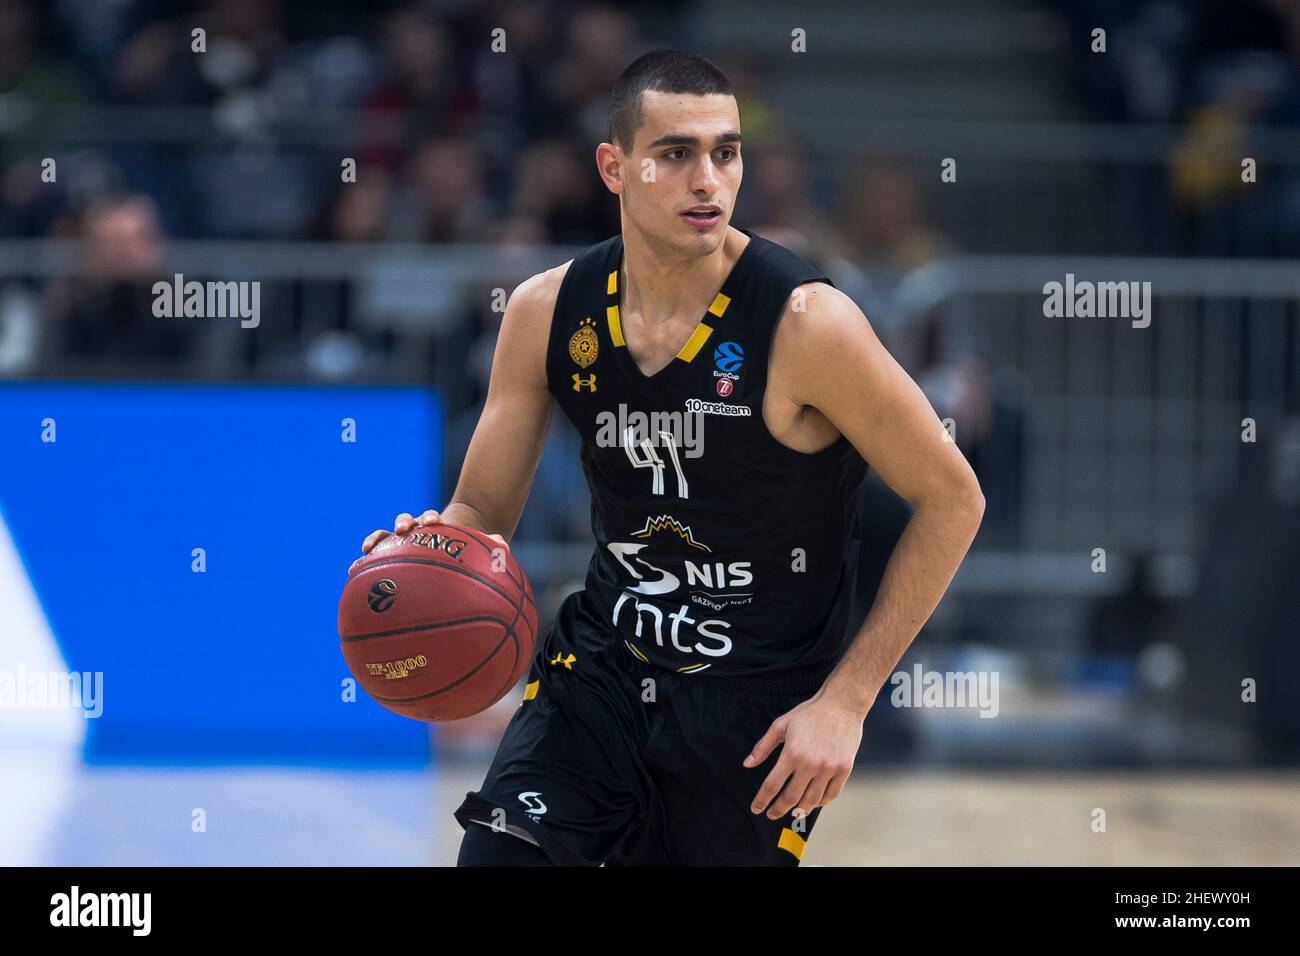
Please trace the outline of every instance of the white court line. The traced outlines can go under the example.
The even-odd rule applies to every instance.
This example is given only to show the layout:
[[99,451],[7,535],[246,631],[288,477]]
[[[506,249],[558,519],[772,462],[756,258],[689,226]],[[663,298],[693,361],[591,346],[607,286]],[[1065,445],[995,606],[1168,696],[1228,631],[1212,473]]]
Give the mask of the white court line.
[[[85,718],[80,709],[61,707],[40,708],[1,706],[0,711],[0,865],[39,865],[55,824],[70,799],[74,777],[80,767],[86,731]],[[14,676],[21,667],[28,673],[64,672],[68,670],[4,519],[0,512],[0,671]]]

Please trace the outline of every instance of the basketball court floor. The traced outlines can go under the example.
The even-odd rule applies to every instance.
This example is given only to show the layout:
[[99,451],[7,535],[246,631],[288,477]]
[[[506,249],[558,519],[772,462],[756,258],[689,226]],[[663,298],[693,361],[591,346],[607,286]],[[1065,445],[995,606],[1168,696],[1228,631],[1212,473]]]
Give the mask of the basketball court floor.
[[[450,811],[481,779],[487,761],[461,760],[435,768],[378,771],[275,768],[109,768],[83,765],[78,756],[7,750],[0,757],[0,865],[452,865],[461,835]],[[1300,773],[1148,772],[925,772],[864,768],[820,818],[803,860],[804,866],[907,865],[1300,865]]]

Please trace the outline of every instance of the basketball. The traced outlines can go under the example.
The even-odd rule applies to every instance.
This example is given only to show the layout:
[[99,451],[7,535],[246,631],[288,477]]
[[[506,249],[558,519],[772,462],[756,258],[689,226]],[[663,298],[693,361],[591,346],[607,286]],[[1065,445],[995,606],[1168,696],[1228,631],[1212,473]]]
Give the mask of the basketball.
[[441,524],[416,528],[404,535],[387,537],[351,565],[337,612],[342,653],[353,676],[372,698],[389,710],[406,717],[428,721],[450,721],[478,714],[502,698],[525,673],[534,651],[537,628],[536,606],[531,587],[514,558],[497,542],[476,531],[452,525]]

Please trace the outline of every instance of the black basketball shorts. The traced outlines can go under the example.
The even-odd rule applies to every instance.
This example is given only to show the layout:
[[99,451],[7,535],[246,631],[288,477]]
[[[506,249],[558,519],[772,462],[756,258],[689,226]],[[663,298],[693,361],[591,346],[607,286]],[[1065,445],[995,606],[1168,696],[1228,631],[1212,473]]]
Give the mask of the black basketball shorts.
[[826,673],[788,673],[776,678],[734,678],[679,674],[644,662],[586,609],[582,592],[567,597],[531,665],[522,702],[509,723],[481,789],[469,793],[454,815],[463,828],[490,826],[537,844],[557,866],[664,866],[797,866],[820,809],[801,818],[793,812],[775,821],[750,810],[754,797],[780,754],[780,747],[759,767],[746,768],[741,763],[774,720],[814,694]]

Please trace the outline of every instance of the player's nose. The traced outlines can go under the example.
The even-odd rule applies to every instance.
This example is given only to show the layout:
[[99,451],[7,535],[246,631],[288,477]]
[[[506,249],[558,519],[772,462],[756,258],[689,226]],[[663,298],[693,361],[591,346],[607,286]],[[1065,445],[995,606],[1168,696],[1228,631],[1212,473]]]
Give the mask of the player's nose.
[[690,185],[692,190],[700,201],[706,202],[712,201],[720,182],[717,168],[711,158],[705,156],[696,166]]

